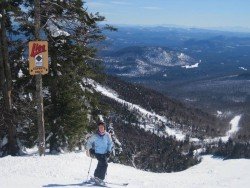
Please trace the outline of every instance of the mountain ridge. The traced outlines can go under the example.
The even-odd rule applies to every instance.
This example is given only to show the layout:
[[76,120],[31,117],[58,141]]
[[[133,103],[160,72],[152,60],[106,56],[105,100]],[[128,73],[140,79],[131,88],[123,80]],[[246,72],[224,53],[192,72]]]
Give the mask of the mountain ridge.
[[163,74],[166,70],[166,68],[171,67],[177,67],[190,68],[194,65],[198,66],[201,61],[193,58],[182,52],[175,51],[168,48],[161,47],[135,46],[129,46],[131,47],[126,47],[109,54],[109,55],[104,57],[105,67],[107,72],[111,74],[128,77],[143,77],[152,75]]

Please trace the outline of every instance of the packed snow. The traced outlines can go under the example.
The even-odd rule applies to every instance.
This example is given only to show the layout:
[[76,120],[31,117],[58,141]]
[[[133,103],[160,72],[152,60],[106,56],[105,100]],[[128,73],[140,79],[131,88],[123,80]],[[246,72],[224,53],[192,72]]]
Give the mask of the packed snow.
[[[201,188],[206,187],[217,188],[221,187],[234,188],[236,187],[245,188],[249,187],[250,181],[250,160],[245,159],[229,160],[223,160],[219,158],[214,158],[210,156],[204,156],[201,163],[184,171],[172,173],[153,173],[140,170],[119,164],[109,163],[106,181],[116,183],[129,183],[127,187],[130,188],[162,188],[166,187],[177,188]],[[55,187],[66,187],[70,188],[83,187],[95,187],[93,186],[82,185],[82,182],[87,179],[88,174],[88,170],[90,166],[91,159],[86,156],[84,152],[80,152],[76,153],[71,153],[56,155],[48,155],[41,157],[35,154],[19,157],[14,157],[8,156],[0,159],[0,188],[15,188],[17,187],[24,188]],[[92,176],[97,163],[96,159],[93,159],[89,176]],[[116,188],[121,186],[110,184],[110,187]]]

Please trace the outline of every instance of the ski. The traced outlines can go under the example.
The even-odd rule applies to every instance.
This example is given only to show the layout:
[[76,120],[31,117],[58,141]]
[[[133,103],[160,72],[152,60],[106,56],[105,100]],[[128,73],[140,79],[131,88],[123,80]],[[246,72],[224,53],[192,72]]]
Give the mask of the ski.
[[[107,185],[113,185],[122,186],[126,186],[130,183],[119,183],[107,181],[101,181],[103,180],[96,181],[96,179],[92,177],[88,180],[83,182],[83,186],[85,184],[96,186],[103,187],[110,187]],[[103,183],[105,184],[102,184]]]
[[83,182],[82,185],[94,186],[101,187],[106,187],[111,188],[107,185],[106,184],[103,180],[91,177],[89,180]]
[[107,184],[114,185],[122,186],[126,186],[130,183],[118,183],[106,181],[103,181]]
[[107,185],[103,185],[94,183],[89,181],[86,181],[81,184],[83,187],[85,185],[89,187],[95,186],[96,187],[101,187],[112,188]]

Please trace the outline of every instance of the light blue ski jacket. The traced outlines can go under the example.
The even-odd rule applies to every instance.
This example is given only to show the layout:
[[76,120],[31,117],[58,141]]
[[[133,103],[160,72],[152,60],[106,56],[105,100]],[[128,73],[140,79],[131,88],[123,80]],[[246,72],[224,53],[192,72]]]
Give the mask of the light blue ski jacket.
[[110,153],[113,146],[113,145],[111,137],[109,133],[105,132],[106,133],[102,136],[101,136],[97,133],[94,134],[88,139],[86,147],[87,150],[91,149],[91,148],[95,150],[95,153],[102,154],[104,154],[108,152],[109,151]]

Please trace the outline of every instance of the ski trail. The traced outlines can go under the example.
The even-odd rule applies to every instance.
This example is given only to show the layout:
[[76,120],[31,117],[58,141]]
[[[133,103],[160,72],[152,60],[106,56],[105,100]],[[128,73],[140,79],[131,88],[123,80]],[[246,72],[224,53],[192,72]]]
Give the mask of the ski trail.
[[[154,117],[160,120],[165,123],[175,123],[170,121],[166,118],[167,117],[161,116],[153,112],[151,112],[145,109],[138,105],[131,103],[119,98],[118,94],[116,94],[110,89],[101,85],[93,80],[89,79],[88,78],[88,83],[92,85],[97,92],[99,92],[108,97],[115,100],[121,104],[125,105],[127,106],[129,110],[135,110],[139,111],[142,115]],[[175,136],[177,140],[184,140],[186,136],[186,135],[181,132],[180,130],[176,130],[168,127],[166,125],[165,131],[168,135]]]
[[231,128],[227,133],[227,134],[229,137],[236,133],[239,129],[239,122],[241,118],[241,115],[238,115],[234,117],[230,122]]
[[[106,96],[122,104],[127,106],[129,110],[137,110],[140,114],[145,116],[149,115],[156,118],[165,123],[175,124],[174,122],[170,121],[165,117],[149,111],[145,109],[138,105],[131,103],[119,98],[119,96],[116,92],[109,88],[103,86],[91,79],[86,79],[88,80],[82,80],[92,85],[96,91],[101,93]],[[242,116],[243,115],[237,115],[230,121],[229,126],[230,124],[230,128],[228,131],[225,136],[205,139],[204,140],[205,143],[210,143],[217,142],[221,139],[223,142],[227,142],[229,138],[236,134],[239,129],[239,122]],[[184,140],[186,136],[181,130],[176,130],[172,128],[166,126],[165,131],[168,135],[175,136],[177,140]],[[190,140],[192,142],[200,142],[200,139],[191,137]],[[147,128],[143,128],[146,130],[150,130],[150,125],[147,125]]]
[[228,132],[227,132],[225,136],[221,137],[217,137],[212,139],[205,139],[204,141],[207,143],[217,142],[221,139],[223,142],[227,142],[229,139],[231,137],[236,134],[239,129],[239,123],[242,116],[243,115],[236,115],[230,122],[230,124],[229,122],[230,128]]

